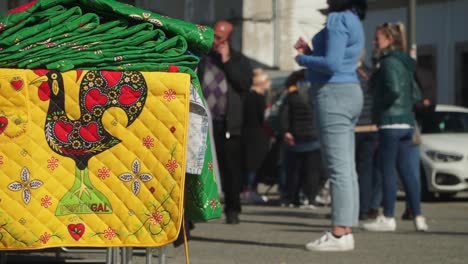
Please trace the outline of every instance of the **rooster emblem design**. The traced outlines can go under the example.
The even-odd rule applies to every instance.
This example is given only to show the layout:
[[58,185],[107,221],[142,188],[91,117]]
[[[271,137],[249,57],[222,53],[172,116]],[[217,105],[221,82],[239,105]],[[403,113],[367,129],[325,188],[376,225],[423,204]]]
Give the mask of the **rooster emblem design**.
[[[115,107],[122,109],[128,117],[127,127],[131,125],[139,116],[144,106],[147,95],[147,85],[143,76],[140,72],[132,71],[121,72],[113,71],[89,71],[84,75],[80,84],[79,99],[80,117],[74,120],[70,118],[65,111],[65,93],[63,77],[59,71],[49,70],[34,70],[39,77],[30,83],[39,87],[38,93],[40,100],[49,101],[44,130],[47,143],[53,151],[62,156],[70,158],[75,161],[75,180],[73,186],[61,199],[57,207],[56,215],[63,215],[75,213],[112,213],[112,207],[108,199],[92,185],[88,169],[88,161],[94,156],[107,150],[120,143],[122,141],[106,131],[102,122],[102,118],[105,111],[110,108]],[[83,72],[77,70],[78,76]]]

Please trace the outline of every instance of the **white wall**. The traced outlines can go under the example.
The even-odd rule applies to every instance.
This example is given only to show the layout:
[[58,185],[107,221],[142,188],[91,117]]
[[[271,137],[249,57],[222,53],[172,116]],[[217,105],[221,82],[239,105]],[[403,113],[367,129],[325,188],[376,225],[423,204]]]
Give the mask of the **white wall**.
[[[457,42],[468,41],[468,0],[451,1],[450,2],[418,6],[417,13],[417,45],[433,45],[436,50],[438,99],[439,103],[455,104],[455,45]],[[368,51],[372,50],[372,43],[375,27],[385,22],[395,22],[400,21],[406,23],[406,8],[369,12],[365,21],[366,43],[366,47]]]
[[245,0],[243,8],[243,46],[243,53],[250,58],[268,66],[274,66],[274,60],[273,51],[275,47],[274,25],[273,2],[272,0]]
[[[277,17],[273,16],[274,0],[244,0],[244,16],[243,50],[246,55],[260,62],[269,66],[276,66],[283,70],[292,70],[298,68],[293,58],[296,54],[293,45],[297,39],[301,36],[308,40],[322,28],[325,18],[318,10],[322,8],[326,8],[326,0],[277,0]],[[277,46],[276,48],[277,56],[275,61],[275,42]],[[274,24],[276,18],[277,26],[276,31]]]
[[291,30],[288,37],[290,42],[281,48],[288,53],[285,54],[289,60],[289,63],[284,62],[289,68],[293,66],[295,70],[299,68],[293,59],[297,54],[297,53],[293,46],[299,37],[303,37],[310,44],[312,37],[322,29],[327,18],[318,10],[327,8],[326,0],[295,0],[291,20]]

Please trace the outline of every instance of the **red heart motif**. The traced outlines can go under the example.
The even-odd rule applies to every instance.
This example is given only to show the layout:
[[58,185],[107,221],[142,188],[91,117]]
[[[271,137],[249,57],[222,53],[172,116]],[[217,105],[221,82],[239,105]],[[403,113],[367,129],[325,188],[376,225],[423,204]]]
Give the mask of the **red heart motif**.
[[69,224],[68,226],[68,230],[73,239],[75,239],[77,242],[83,236],[85,231],[85,227],[84,224],[80,223],[76,224]]
[[10,82],[11,86],[17,91],[20,91],[23,87],[24,83],[22,79],[18,77],[13,78]]
[[122,72],[114,71],[101,71],[102,76],[107,80],[107,88],[110,88],[114,86],[119,82],[122,77]]
[[8,119],[6,117],[2,116],[1,118],[0,116],[0,134],[2,134],[5,130],[8,125]]
[[54,133],[56,136],[61,142],[67,143],[71,142],[69,140],[69,136],[70,134],[73,130],[73,124],[65,122],[61,120],[60,120],[56,122],[54,126]]
[[97,124],[93,122],[93,123],[88,124],[87,126],[83,126],[79,128],[79,133],[81,137],[85,140],[89,142],[95,142],[101,140],[102,138],[98,133],[98,128]]
[[108,99],[106,95],[101,94],[99,90],[97,89],[91,89],[87,94],[85,98],[85,105],[87,110],[90,111],[92,110],[94,106],[99,105],[105,105],[108,101]]
[[119,99],[119,103],[123,105],[130,105],[134,103],[138,100],[142,93],[142,91],[141,90],[137,91],[133,90],[131,87],[127,86],[123,86],[121,89],[121,93],[118,99]]

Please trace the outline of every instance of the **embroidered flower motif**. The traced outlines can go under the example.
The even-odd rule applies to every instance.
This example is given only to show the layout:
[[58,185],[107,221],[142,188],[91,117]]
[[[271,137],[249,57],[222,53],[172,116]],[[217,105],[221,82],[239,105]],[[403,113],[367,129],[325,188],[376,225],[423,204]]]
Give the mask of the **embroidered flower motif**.
[[45,197],[41,198],[41,206],[44,206],[42,207],[47,208],[52,205],[52,201],[51,203],[52,198],[50,196],[46,195]]
[[83,117],[83,121],[88,122],[90,122],[92,120],[92,116],[88,113],[85,114],[81,117]]
[[218,203],[216,199],[214,198],[213,199],[212,198],[210,202],[210,206],[212,209],[216,209],[218,207]]
[[86,76],[89,81],[93,81],[96,77],[95,73],[93,72],[88,72]]
[[32,44],[30,45],[29,45],[21,49],[18,50],[20,51],[25,51],[30,49],[36,46],[37,45]]
[[169,102],[175,99],[176,99],[176,92],[172,89],[170,89],[166,91],[165,90],[163,98]]
[[139,109],[135,106],[131,106],[129,109],[129,112],[132,114],[136,114],[138,110]]
[[213,162],[211,161],[209,162],[208,163],[208,169],[209,171],[213,171]]
[[30,174],[29,170],[25,167],[24,167],[21,172],[20,177],[21,178],[21,182],[16,181],[8,185],[8,189],[15,192],[18,191],[23,190],[22,194],[22,198],[25,204],[29,204],[31,200],[32,196],[30,188],[31,189],[37,189],[43,185],[42,181],[36,180],[31,180],[30,182]]
[[207,27],[202,25],[198,25],[197,23],[196,27],[200,30],[203,31],[207,30]]
[[21,155],[25,157],[26,156],[29,154],[27,150],[26,149],[22,149],[20,153]]
[[46,244],[49,240],[51,237],[51,235],[46,232],[42,235],[41,235],[39,239],[42,243],[42,244]]
[[100,107],[96,107],[93,111],[93,113],[95,116],[100,117],[103,113],[104,112],[102,108]]
[[0,31],[1,31],[7,27],[7,25],[2,22],[0,22]]
[[147,137],[143,138],[143,146],[144,146],[148,149],[152,149],[150,148],[154,147],[154,143],[155,139],[149,136],[145,136]]
[[108,177],[110,176],[110,169],[106,168],[107,167],[103,167],[99,169],[98,170],[98,177],[102,179],[103,180],[104,180]]
[[95,83],[97,86],[101,87],[103,86],[105,82],[104,82],[103,78],[99,77],[100,78],[96,78]]
[[108,238],[106,239],[111,240],[115,237],[116,237],[116,233],[115,230],[110,227],[108,227],[108,228],[104,230],[104,238]]
[[137,83],[141,81],[139,80],[141,80],[139,75],[137,74],[132,74],[131,76],[131,80],[133,83]]
[[167,161],[166,167],[171,174],[175,173],[176,168],[178,168],[178,165],[176,160],[175,159],[171,159]]
[[162,22],[160,20],[153,18],[151,18],[151,14],[145,12],[141,14],[143,15],[135,14],[130,14],[129,16],[134,19],[139,20],[147,21],[159,27],[163,26]]
[[162,213],[158,210],[157,210],[153,212],[151,216],[150,221],[151,221],[153,225],[160,224],[162,224],[164,219],[164,217]]
[[52,156],[51,158],[47,160],[47,164],[48,162],[47,168],[48,168],[53,171],[58,167],[58,161],[60,161],[56,158]]
[[0,165],[3,165],[4,163],[3,158],[4,158],[1,154],[0,157]]
[[49,42],[51,43],[47,43],[44,45],[48,48],[50,48],[56,46],[56,42]]
[[130,173],[124,173],[118,176],[121,181],[126,182],[132,182],[132,192],[137,196],[141,188],[141,184],[140,181],[144,182],[148,182],[152,180],[153,178],[152,174],[146,173],[140,173],[141,166],[139,161],[140,160],[136,159],[133,161],[132,168],[132,172]]
[[79,149],[81,146],[81,142],[77,140],[76,140],[72,142],[72,148],[75,149]]

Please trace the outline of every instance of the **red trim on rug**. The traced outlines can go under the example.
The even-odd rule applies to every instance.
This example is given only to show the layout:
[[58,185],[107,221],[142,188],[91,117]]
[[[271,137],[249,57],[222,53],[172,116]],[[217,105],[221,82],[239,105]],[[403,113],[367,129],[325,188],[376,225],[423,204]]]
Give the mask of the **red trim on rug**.
[[35,4],[36,4],[37,0],[34,0],[28,3],[13,9],[8,12],[7,13],[7,14],[11,14],[23,12],[27,10]]

